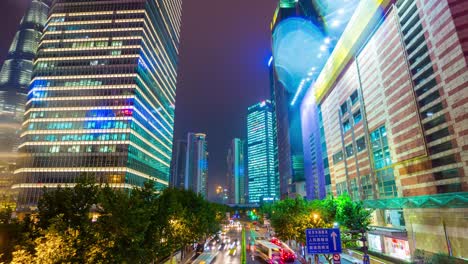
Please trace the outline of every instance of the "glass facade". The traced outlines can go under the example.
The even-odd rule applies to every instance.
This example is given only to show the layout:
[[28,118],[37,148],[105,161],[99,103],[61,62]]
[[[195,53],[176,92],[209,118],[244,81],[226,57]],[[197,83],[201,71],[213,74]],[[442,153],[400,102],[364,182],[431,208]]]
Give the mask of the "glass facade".
[[248,194],[250,203],[258,203],[267,200],[279,199],[279,180],[275,171],[274,157],[273,122],[273,114],[271,102],[267,100],[259,103],[248,108],[247,127],[248,168],[249,181],[248,182]]
[[171,172],[170,187],[184,189],[185,179],[186,153],[187,155],[187,141],[183,140],[176,140],[175,143],[172,161],[171,162]]
[[388,198],[397,196],[397,191],[393,169],[392,167],[388,167],[392,164],[389,147],[388,145],[387,134],[385,126],[381,126],[381,127],[377,129],[370,133],[370,137],[372,152],[373,163],[377,178],[379,194],[379,198]]
[[97,182],[108,183],[125,188],[142,185],[145,181],[153,180],[159,190],[168,186],[172,146],[181,8],[182,0],[172,1],[170,5],[165,1],[156,0],[138,1],[123,1],[113,4],[103,1],[80,1],[56,0],[53,5],[40,43],[33,70],[33,78],[28,91],[20,150],[24,156],[16,173],[17,184],[13,185],[20,191],[18,203],[25,208],[35,205],[43,187],[54,187],[61,184],[73,184],[80,176],[94,177]]
[[208,157],[206,135],[199,133],[188,133],[187,140],[186,164],[185,167],[185,188],[193,191],[200,194],[205,197],[207,197],[207,188],[208,166]]
[[246,197],[245,182],[245,161],[244,157],[245,147],[245,141],[238,138],[232,140],[230,148],[228,152],[227,162],[228,168],[228,177],[229,189],[230,203],[237,204],[245,204]]

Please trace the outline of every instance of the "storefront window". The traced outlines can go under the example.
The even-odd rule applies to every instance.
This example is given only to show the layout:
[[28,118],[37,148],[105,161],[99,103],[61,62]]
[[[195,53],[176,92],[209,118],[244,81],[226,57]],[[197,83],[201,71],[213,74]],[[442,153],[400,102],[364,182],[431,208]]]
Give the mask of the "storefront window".
[[391,256],[397,258],[404,260],[410,260],[411,257],[410,252],[408,241],[404,240],[386,237],[384,237],[385,251],[386,254]]
[[382,253],[382,248],[381,237],[380,235],[368,234],[368,242],[369,250],[376,252]]

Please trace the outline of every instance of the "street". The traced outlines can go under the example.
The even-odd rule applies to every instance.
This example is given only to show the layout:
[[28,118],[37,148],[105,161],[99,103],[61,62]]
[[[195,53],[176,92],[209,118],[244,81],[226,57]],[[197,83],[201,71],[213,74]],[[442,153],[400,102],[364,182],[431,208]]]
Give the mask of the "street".
[[[217,255],[212,263],[217,264],[237,264],[241,262],[241,245],[242,229],[237,226],[229,226],[220,237],[220,242],[212,243],[208,245],[210,249],[206,249],[204,253],[209,253]],[[264,228],[259,228],[255,230],[252,225],[252,228],[245,228],[246,240],[246,249],[247,253],[246,256],[247,264],[265,264],[263,260],[258,258],[252,259],[252,256],[254,252],[255,245],[255,241],[259,239],[264,239],[269,240],[269,236],[268,231]],[[352,264],[354,263],[343,258],[341,260],[341,264]],[[324,257],[320,255],[319,263],[328,263]],[[291,264],[297,264],[302,263],[296,259],[296,261]]]
[[[241,251],[241,230],[236,227],[231,227],[226,231],[226,235],[221,237],[222,240],[226,241],[224,248],[217,249],[219,248],[215,247],[214,249],[218,251],[218,255],[213,263],[218,264],[236,264],[240,263]],[[234,251],[228,247],[233,244],[235,242]]]

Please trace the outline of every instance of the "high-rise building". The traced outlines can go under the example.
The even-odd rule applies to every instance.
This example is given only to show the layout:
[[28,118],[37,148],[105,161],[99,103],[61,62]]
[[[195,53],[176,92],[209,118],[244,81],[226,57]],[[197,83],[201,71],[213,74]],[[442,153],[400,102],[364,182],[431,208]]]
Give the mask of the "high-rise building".
[[461,259],[468,259],[468,239],[466,235],[468,231],[468,174],[467,135],[468,69],[467,65],[468,43],[468,33],[465,28],[468,15],[462,1],[430,0],[366,1],[361,3],[333,53],[314,85],[310,87],[301,104],[301,113],[303,133],[304,148],[305,166],[310,181],[324,182],[323,189],[315,191],[337,195],[348,193],[354,200],[363,200],[366,207],[374,209],[372,227],[367,236],[369,250],[410,262],[417,253],[432,254],[442,253]]
[[247,138],[248,182],[248,191],[249,203],[259,203],[279,199],[279,180],[274,170],[275,166],[274,158],[275,158],[273,133],[275,128],[273,125],[273,109],[270,101],[266,100],[256,104],[248,108],[247,127]]
[[27,94],[27,89],[32,77],[33,61],[36,54],[40,39],[42,35],[42,31],[46,23],[48,14],[50,1],[42,0],[33,0],[29,5],[24,16],[21,21],[17,32],[14,37],[6,58],[0,72],[0,191],[1,195],[0,200],[10,204],[13,200],[14,193],[11,188],[13,181],[13,173],[16,167],[17,149],[19,145],[21,125],[23,121],[23,117]]
[[186,164],[187,146],[187,140],[176,140],[175,143],[173,157],[171,163],[171,171],[170,186],[173,188],[185,189],[185,168]]
[[308,198],[313,199],[324,197],[325,193],[311,192],[320,188],[316,184],[325,184],[315,181],[306,181],[305,172],[302,166],[303,162],[303,145],[310,142],[304,141],[301,135],[302,127],[299,102],[302,98],[306,87],[314,82],[330,53],[351,16],[359,0],[320,1],[316,0],[280,0],[271,23],[273,56],[270,62],[270,76],[271,96],[275,114],[275,122],[277,133],[274,138],[277,145],[278,165],[281,198],[301,196],[306,196],[306,190],[310,190]]
[[[274,112],[274,124],[276,127],[274,136],[277,156],[275,159],[277,166],[276,172],[278,175],[280,183],[280,194],[281,198],[301,196],[305,196],[305,181],[303,167],[299,166],[298,161],[303,160],[303,144],[301,134],[301,127],[299,106],[291,103],[296,95],[291,90],[286,88],[284,84],[280,79],[275,68],[275,64],[273,56],[269,64],[270,72],[270,90]],[[271,24],[272,35],[277,25],[283,21],[289,18],[303,17],[323,30],[323,22],[320,17],[317,8],[313,5],[311,0],[292,1],[279,1],[278,6]]]
[[231,145],[228,151],[227,162],[227,166],[228,170],[227,175],[228,177],[229,203],[234,204],[245,204],[246,193],[245,186],[245,162],[244,158],[245,148],[244,150],[245,141],[238,138],[234,138],[231,142]]
[[188,133],[187,140],[187,149],[185,171],[185,188],[193,191],[200,194],[205,197],[207,197],[207,188],[208,166],[208,159],[207,144],[206,135],[201,133]]
[[157,189],[168,187],[172,146],[178,54],[182,1],[142,0],[124,0],[111,2],[98,0],[55,0],[51,7],[48,20],[38,50],[34,64],[33,75],[27,98],[20,151],[23,156],[16,172],[16,184],[12,187],[19,190],[18,204],[25,210],[34,207],[43,188],[75,183],[79,177],[92,177],[98,182],[107,183],[114,187],[129,188],[142,185],[149,180],[154,181]]

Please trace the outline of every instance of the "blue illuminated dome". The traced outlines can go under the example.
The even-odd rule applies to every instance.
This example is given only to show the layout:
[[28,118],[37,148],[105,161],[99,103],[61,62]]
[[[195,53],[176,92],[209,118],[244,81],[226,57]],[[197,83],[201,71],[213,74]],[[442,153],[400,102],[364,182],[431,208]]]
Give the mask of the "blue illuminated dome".
[[306,82],[310,81],[317,70],[323,66],[329,55],[328,50],[320,50],[325,37],[321,30],[309,20],[297,17],[294,17],[281,21],[275,29],[273,35],[273,50],[274,64],[279,80],[289,92],[294,93]]

